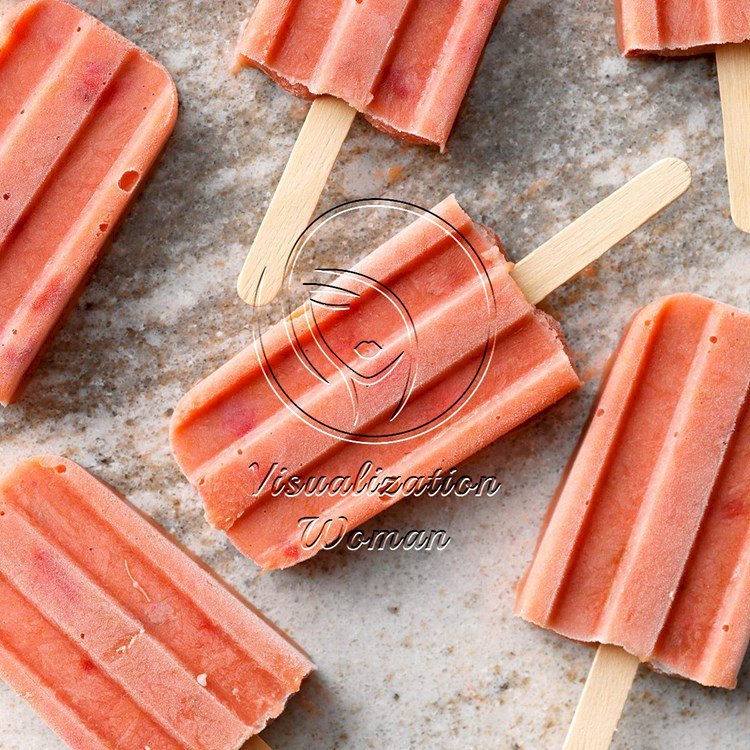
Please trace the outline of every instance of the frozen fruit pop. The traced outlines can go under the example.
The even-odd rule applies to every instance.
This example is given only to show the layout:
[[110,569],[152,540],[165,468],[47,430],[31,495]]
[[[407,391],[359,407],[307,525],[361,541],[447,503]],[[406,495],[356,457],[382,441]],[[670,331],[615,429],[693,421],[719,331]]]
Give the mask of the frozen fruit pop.
[[643,54],[677,55],[698,54],[715,50],[721,91],[726,155],[732,217],[739,229],[750,233],[750,122],[746,114],[750,108],[750,6],[746,0],[615,0],[619,44],[623,53],[628,56]]
[[[630,324],[609,369],[589,421],[546,518],[533,562],[518,590],[516,612],[526,620],[575,640],[620,647],[603,652],[589,679],[588,698],[596,692],[594,684],[612,684],[611,664],[620,676],[624,668],[631,682],[640,661],[664,673],[690,679],[708,686],[734,688],[750,636],[750,419],[747,412],[750,389],[750,313],[702,297],[684,294],[661,299],[640,311]],[[606,747],[631,684],[625,677],[611,722],[600,746]],[[580,708],[571,735],[592,719]],[[600,719],[608,714],[601,705],[590,705]]]
[[741,43],[750,39],[750,6],[742,0],[659,0],[616,0],[618,36],[621,49],[628,56],[643,54],[693,54],[708,51],[719,45]]
[[97,266],[173,129],[177,112],[177,93],[169,74],[154,59],[86,13],[60,0],[30,0],[15,7],[5,20],[0,37],[0,290],[0,404],[6,405],[19,397],[22,387]]
[[[343,491],[307,492],[290,500],[264,479],[275,465],[306,479],[362,476],[359,469],[370,461],[383,477],[430,477],[439,469],[445,472],[579,386],[557,325],[533,305],[684,192],[690,181],[689,169],[679,160],[665,160],[652,167],[514,267],[507,263],[496,235],[472,221],[452,197],[433,211],[451,224],[447,235],[429,215],[422,217],[337,280],[324,276],[324,293],[258,339],[262,346],[248,348],[191,391],[176,408],[171,427],[173,449],[181,468],[204,500],[208,521],[226,531],[236,546],[265,568],[286,568],[321,551],[303,538],[300,518],[318,517],[320,529],[328,520],[352,529],[403,497],[408,487],[351,487]],[[472,269],[457,259],[456,236],[466,237],[487,268],[492,311],[486,314],[483,285]],[[338,379],[316,347],[323,339],[329,360],[340,355],[345,371],[363,369],[365,387],[349,389],[349,380]],[[407,314],[396,316],[377,287],[387,288]],[[409,329],[401,325],[406,316],[413,321],[418,355],[410,347]],[[478,386],[462,400],[483,362],[488,362]],[[363,345],[372,358],[364,368],[358,360]],[[344,312],[342,290],[354,294]],[[352,278],[374,280],[378,284],[350,284]],[[314,315],[317,328],[300,325]],[[371,378],[384,372],[389,376],[376,383]],[[488,342],[493,349],[489,359],[484,359]],[[448,421],[430,421],[447,413]],[[352,408],[351,390],[358,395]],[[325,374],[323,382],[312,370]]]
[[69,746],[78,750],[119,747],[135,750],[237,750],[283,710],[285,704],[314,666],[297,647],[168,538],[162,530],[109,488],[73,462],[61,458],[47,457],[23,461],[0,480],[0,677],[28,701]]
[[237,47],[238,63],[263,69],[282,86],[300,97],[316,98],[265,219],[260,228],[239,281],[239,294],[249,304],[265,304],[279,292],[285,261],[311,217],[357,110],[377,127],[411,141],[432,144],[444,149],[493,27],[507,0],[310,0],[259,0],[250,18],[244,23]]

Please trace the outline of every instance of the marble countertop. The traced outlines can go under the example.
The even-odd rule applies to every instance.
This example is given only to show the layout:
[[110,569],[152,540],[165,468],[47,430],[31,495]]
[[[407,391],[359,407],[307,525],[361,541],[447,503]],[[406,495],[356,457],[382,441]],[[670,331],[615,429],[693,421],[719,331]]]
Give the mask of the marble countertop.
[[[750,241],[729,220],[718,87],[714,58],[624,61],[617,53],[611,0],[512,0],[495,33],[446,155],[403,144],[357,120],[321,203],[322,209],[353,197],[390,196],[429,206],[454,191],[473,216],[499,231],[512,258],[520,258],[626,180],[662,156],[681,156],[695,171],[691,193],[545,303],[561,322],[586,385],[533,422],[474,457],[466,471],[499,476],[504,490],[494,499],[408,499],[368,524],[368,529],[446,528],[454,542],[443,552],[327,552],[291,571],[258,575],[256,568],[204,522],[201,503],[175,465],[167,440],[169,414],[184,391],[248,342],[253,314],[235,295],[234,280],[308,108],[255,71],[229,76],[230,51],[248,0],[80,0],[80,5],[157,56],[174,75],[181,95],[180,123],[158,170],[108,256],[38,371],[21,403],[0,413],[0,467],[31,454],[60,453],[74,459],[120,489],[227,579],[310,652],[320,669],[263,737],[275,748],[502,748],[522,750],[560,747],[594,652],[527,626],[511,616],[514,585],[531,556],[539,522],[585,419],[603,365],[633,311],[660,295],[688,289],[748,308]],[[710,690],[640,670],[613,746],[619,750],[695,747],[746,748],[750,722],[750,669],[744,668],[737,691]],[[0,685],[0,749],[51,750],[62,746],[19,697]],[[254,314],[272,320],[274,309]]]

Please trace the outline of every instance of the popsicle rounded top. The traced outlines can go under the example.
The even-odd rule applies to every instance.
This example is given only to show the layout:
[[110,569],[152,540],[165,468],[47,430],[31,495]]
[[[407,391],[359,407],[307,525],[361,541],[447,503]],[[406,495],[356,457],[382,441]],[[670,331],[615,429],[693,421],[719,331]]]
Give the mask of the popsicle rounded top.
[[0,479],[0,676],[25,698],[70,746],[76,750],[118,747],[203,750],[236,750],[283,710],[286,701],[313,667],[306,655],[198,562],[177,546],[158,526],[77,464],[57,456],[24,460]]
[[654,54],[674,55],[693,54],[709,51],[719,45],[745,42],[750,39],[750,5],[744,0],[701,0],[697,2],[690,0],[615,0],[619,46],[625,55]]
[[29,0],[14,7],[4,19],[0,37],[0,289],[0,403],[5,404],[17,399],[27,378],[96,267],[165,146],[175,124],[178,109],[176,87],[166,70],[153,58],[91,16],[63,0]]
[[261,68],[287,90],[306,99],[327,94],[341,99],[359,111],[376,127],[409,140],[436,145],[444,149],[494,24],[507,0],[344,0],[259,0],[251,16],[243,25],[236,52],[240,64]]
[[713,686],[733,688],[750,636],[750,423],[747,409],[750,384],[750,313],[696,295],[682,294],[660,299],[641,310],[632,320],[611,362],[583,435],[547,513],[533,561],[517,593],[516,612],[525,619],[575,640],[617,645],[659,670]]

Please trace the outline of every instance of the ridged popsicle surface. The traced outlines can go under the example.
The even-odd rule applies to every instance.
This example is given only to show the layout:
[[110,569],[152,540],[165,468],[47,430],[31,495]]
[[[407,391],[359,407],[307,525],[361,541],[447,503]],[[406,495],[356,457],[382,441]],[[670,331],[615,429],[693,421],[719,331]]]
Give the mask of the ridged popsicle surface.
[[[405,496],[406,490],[387,494],[381,487],[366,491],[307,491],[296,497],[281,496],[266,477],[283,469],[303,479],[361,476],[358,470],[369,462],[385,476],[431,476],[439,469],[446,472],[580,385],[555,322],[528,303],[513,280],[498,237],[472,221],[452,196],[433,210],[451,229],[423,216],[334,281],[330,288],[345,286],[353,278],[375,279],[389,294],[379,294],[377,286],[351,286],[357,297],[341,311],[335,291],[324,294],[321,300],[332,304],[317,315],[314,327],[295,325],[311,318],[312,301],[260,337],[263,349],[252,345],[188,393],[176,408],[171,427],[173,451],[182,469],[203,498],[209,522],[227,531],[234,544],[265,568],[287,567],[317,553],[321,547],[308,548],[302,540],[301,517],[346,518],[350,530]],[[387,379],[361,381],[352,388],[329,365],[317,344],[320,339],[345,362],[344,372],[362,367],[362,345],[375,349],[364,368],[372,374],[388,370]],[[393,304],[407,311],[414,333],[413,340]],[[324,383],[313,370],[326,375]]]
[[534,559],[519,589],[516,608],[522,618],[575,640],[618,645],[659,670],[713,686],[733,688],[750,636],[750,419],[747,411],[750,385],[750,313],[696,295],[678,295],[659,300],[638,312],[623,338],[584,433],[545,520]]
[[15,400],[55,332],[77,300],[162,151],[173,128],[177,113],[177,94],[169,74],[156,61],[97,20],[62,0],[32,0],[15,7],[0,34],[0,290],[0,404]]
[[180,548],[153,523],[78,465],[61,458],[48,457],[21,462],[0,481],[0,676],[22,695],[73,749],[88,750],[103,748],[219,750],[236,750],[282,711],[286,701],[313,667],[305,655]]
[[616,12],[619,42],[622,52],[629,56],[641,54],[695,54],[706,51],[718,45],[732,43],[740,43],[750,39],[750,1],[740,0],[616,0]]
[[267,71],[281,86],[304,98],[330,94],[348,102],[379,128],[411,140],[445,146],[492,29],[507,0],[366,0],[261,0],[243,27],[237,50],[240,63]]

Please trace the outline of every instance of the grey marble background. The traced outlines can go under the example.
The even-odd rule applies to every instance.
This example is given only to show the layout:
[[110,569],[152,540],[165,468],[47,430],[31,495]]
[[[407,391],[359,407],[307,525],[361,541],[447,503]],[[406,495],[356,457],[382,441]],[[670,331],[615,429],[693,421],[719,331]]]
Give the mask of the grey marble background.
[[[253,601],[312,654],[320,670],[264,735],[274,748],[497,748],[523,750],[560,747],[594,652],[517,622],[511,615],[514,584],[529,560],[540,520],[592,400],[601,368],[632,312],[660,294],[691,289],[748,308],[750,238],[736,231],[729,219],[717,79],[713,57],[674,61],[624,61],[617,54],[611,0],[513,0],[497,29],[446,156],[401,143],[357,121],[320,208],[362,196],[391,196],[429,206],[454,190],[467,209],[502,235],[512,258],[519,259],[629,177],[663,156],[682,156],[694,169],[694,188],[680,202],[547,302],[562,324],[587,385],[540,418],[478,455],[467,468],[478,475],[494,472],[505,485],[498,499],[408,499],[369,524],[369,528],[447,528],[454,542],[441,554],[331,552],[288,572],[262,575],[203,521],[201,504],[176,468],[167,441],[169,412],[189,386],[216,368],[248,340],[251,314],[233,291],[236,275],[302,122],[307,105],[280,90],[258,72],[228,75],[231,48],[249,0],[80,0],[82,6],[157,56],[175,76],[183,102],[178,127],[160,168],[20,404],[0,412],[0,466],[34,453],[60,453],[78,461],[127,494]],[[619,750],[670,748],[745,748],[750,730],[750,670],[745,669],[736,692],[709,690],[641,670],[614,743]],[[62,746],[27,706],[6,687],[0,687],[0,749],[51,750]]]

